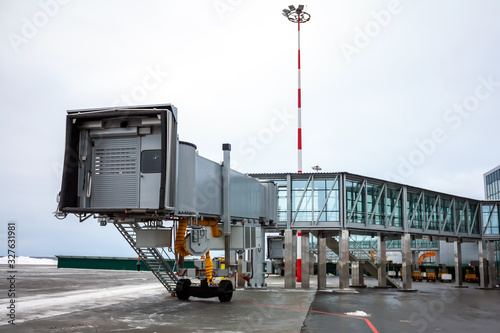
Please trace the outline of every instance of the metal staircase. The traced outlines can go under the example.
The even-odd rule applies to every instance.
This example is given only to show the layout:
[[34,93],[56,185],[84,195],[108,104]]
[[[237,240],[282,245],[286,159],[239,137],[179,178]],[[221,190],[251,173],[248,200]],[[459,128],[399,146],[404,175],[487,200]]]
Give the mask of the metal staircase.
[[[378,267],[370,258],[366,258],[361,259],[356,256],[349,251],[349,261],[351,262],[355,261],[359,261],[363,263],[363,268],[374,277],[378,278]],[[339,242],[333,237],[326,237],[326,246],[334,252],[338,254],[339,252]],[[393,287],[400,288],[400,284],[394,279],[386,275],[386,280],[388,285]],[[370,257],[369,253],[367,257]]]
[[171,293],[175,292],[175,289],[178,278],[166,260],[166,259],[170,259],[166,251],[162,248],[153,248],[149,247],[145,248],[140,248],[136,246],[136,229],[141,228],[138,223],[114,223],[115,226],[139,256],[145,264],[153,273],[156,277],[164,286]]

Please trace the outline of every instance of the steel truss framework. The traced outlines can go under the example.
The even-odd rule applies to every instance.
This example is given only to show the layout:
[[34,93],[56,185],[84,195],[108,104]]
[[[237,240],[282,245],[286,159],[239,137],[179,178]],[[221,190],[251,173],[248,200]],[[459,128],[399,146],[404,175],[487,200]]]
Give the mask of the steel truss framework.
[[276,229],[325,230],[348,229],[355,233],[364,234],[397,234],[408,233],[418,236],[427,236],[439,238],[470,240],[489,239],[499,239],[499,221],[500,201],[483,201],[446,194],[373,178],[347,173],[281,173],[279,174],[251,174],[252,177],[275,181],[279,186],[279,221]]

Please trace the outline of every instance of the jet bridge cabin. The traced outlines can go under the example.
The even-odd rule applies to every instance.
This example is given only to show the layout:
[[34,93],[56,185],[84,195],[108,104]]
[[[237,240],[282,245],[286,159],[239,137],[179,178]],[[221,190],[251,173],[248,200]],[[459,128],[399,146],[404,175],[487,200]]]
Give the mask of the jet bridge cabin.
[[[113,223],[142,260],[165,287],[181,299],[186,299],[191,296],[202,297],[218,296],[221,301],[230,301],[233,289],[231,281],[223,280],[217,284],[212,278],[228,278],[236,276],[236,266],[230,262],[231,251],[248,251],[251,267],[248,282],[253,287],[263,287],[265,283],[263,236],[265,227],[275,225],[277,218],[277,188],[275,183],[259,180],[230,169],[230,144],[223,144],[224,160],[222,164],[199,156],[195,144],[178,141],[176,108],[169,104],[160,105],[68,111],[63,176],[58,208],[55,214],[57,218],[64,218],[71,213],[78,215],[81,221],[93,216],[98,218],[102,226]],[[183,277],[180,281],[173,268],[166,264],[168,256],[165,247],[173,248],[179,258],[191,255],[205,255],[205,265],[194,272],[181,268],[178,273]],[[209,253],[210,249],[223,249],[228,260],[225,267],[215,268]],[[192,285],[188,277],[197,277],[203,281],[200,285]],[[175,227],[175,247],[170,241]],[[164,221],[171,223],[171,227],[163,225]],[[208,226],[213,237],[208,237]]]
[[78,110],[68,111],[66,129],[66,138],[63,177],[58,210],[64,213],[115,214],[133,213],[142,214],[153,212],[161,216],[166,216],[175,211],[175,201],[177,138],[177,109],[170,104],[160,105]]

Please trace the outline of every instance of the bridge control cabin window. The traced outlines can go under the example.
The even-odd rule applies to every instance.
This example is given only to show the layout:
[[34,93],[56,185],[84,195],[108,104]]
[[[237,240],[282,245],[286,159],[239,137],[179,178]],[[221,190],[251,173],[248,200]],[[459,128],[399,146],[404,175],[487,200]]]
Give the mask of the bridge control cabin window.
[[161,171],[161,150],[144,150],[141,154],[141,172],[144,173],[160,173]]

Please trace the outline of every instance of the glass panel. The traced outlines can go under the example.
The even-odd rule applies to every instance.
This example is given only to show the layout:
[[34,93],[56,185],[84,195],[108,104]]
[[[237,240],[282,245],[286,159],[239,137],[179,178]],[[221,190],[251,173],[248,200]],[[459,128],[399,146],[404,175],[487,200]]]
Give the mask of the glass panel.
[[386,205],[387,207],[387,218],[389,219],[393,213],[393,218],[391,224],[392,226],[401,227],[402,225],[402,209],[401,198],[397,201],[398,196],[400,191],[399,189],[392,189],[388,188],[387,191]]
[[478,214],[475,214],[477,207],[477,205],[473,204],[469,207],[471,207],[470,218],[470,222],[474,221],[474,223],[472,226],[472,233],[475,234],[479,234],[479,229],[478,218],[479,220]]
[[[321,190],[326,188],[325,180],[314,180],[314,189],[317,190]],[[329,190],[329,187],[328,188]]]
[[364,223],[364,218],[366,210],[364,209],[365,197],[365,190],[361,191],[361,194],[355,206],[354,204],[361,188],[362,184],[358,182],[352,181],[346,181],[347,208],[347,212],[348,216],[352,212],[350,223]]
[[161,172],[161,150],[144,150],[141,154],[141,172],[144,173],[157,173]]
[[[499,230],[499,217],[498,210],[496,206],[487,205],[483,205],[482,214],[483,212],[483,222],[485,226],[487,224],[491,214],[491,218],[490,222],[488,226],[485,231],[486,234],[494,234],[496,235],[500,233]],[[492,211],[493,211],[492,215],[491,213]]]
[[408,217],[409,221],[412,221],[412,225],[409,226],[412,228],[417,228],[421,229],[423,226],[423,219],[424,215],[423,206],[423,198],[420,198],[420,193],[412,193],[408,192]]
[[[292,200],[292,207],[293,215],[298,210],[296,221],[303,222],[312,222],[317,220],[320,222],[332,221],[339,222],[339,187],[337,182],[328,199],[327,196],[333,183],[333,180],[318,179],[308,185],[310,186],[305,191],[305,187],[307,183],[305,180],[293,181]],[[320,217],[320,211],[323,210]],[[313,191],[312,185],[315,186]],[[298,206],[301,201],[300,207]]]
[[292,189],[295,190],[303,190],[305,189],[308,182],[307,180],[293,180],[292,183]]
[[282,212],[283,211],[279,211],[278,214],[278,221],[281,222],[286,222],[287,220],[287,216],[286,211]]

